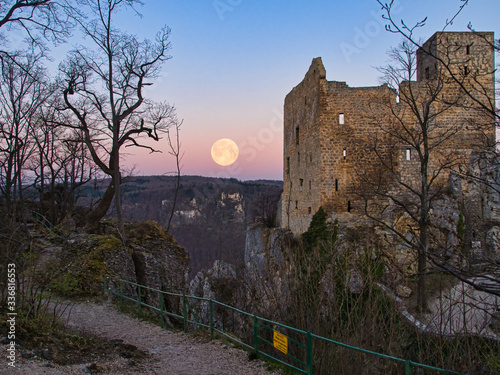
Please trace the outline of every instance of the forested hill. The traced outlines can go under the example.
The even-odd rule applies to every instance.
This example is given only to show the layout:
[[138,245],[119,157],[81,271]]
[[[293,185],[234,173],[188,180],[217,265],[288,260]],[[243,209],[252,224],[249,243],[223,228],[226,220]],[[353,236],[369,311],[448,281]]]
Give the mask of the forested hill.
[[[269,215],[274,209],[282,189],[282,181],[260,180],[243,182],[233,178],[227,179],[196,176],[181,176],[177,202],[170,230],[181,246],[186,248],[191,257],[192,276],[201,269],[211,267],[214,260],[221,259],[238,266],[243,264],[246,227],[257,217]],[[176,176],[141,176],[127,178],[121,186],[124,218],[129,221],[155,220],[166,228],[171,214],[175,194]],[[87,197],[93,195],[87,190]],[[91,188],[88,184],[84,190]],[[114,217],[114,211],[109,214]]]

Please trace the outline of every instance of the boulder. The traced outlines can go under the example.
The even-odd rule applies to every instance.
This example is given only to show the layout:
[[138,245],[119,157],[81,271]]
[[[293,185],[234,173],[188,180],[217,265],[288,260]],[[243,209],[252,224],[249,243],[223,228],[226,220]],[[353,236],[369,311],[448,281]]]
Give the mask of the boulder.
[[[175,239],[156,223],[152,221],[127,225],[126,230],[128,241],[127,247],[123,245],[122,241],[113,234],[100,235],[81,233],[73,233],[66,240],[58,239],[57,246],[53,244],[41,243],[40,255],[44,257],[45,270],[52,275],[52,282],[51,289],[67,297],[87,297],[101,294],[103,289],[103,279],[106,274],[152,288],[175,293],[182,293],[187,291],[187,279],[189,271],[189,257],[186,251],[176,243]],[[142,288],[141,297],[144,301],[154,306],[159,306],[159,293]],[[138,288],[134,285],[123,283],[122,288],[125,294],[133,298],[138,298]],[[116,292],[120,291],[120,283],[111,278],[108,282],[108,287]],[[179,297],[176,302],[171,301],[174,306],[179,307]],[[48,254],[46,249],[52,249]]]
[[357,269],[353,268],[348,272],[348,273],[345,285],[349,290],[352,294],[354,294],[358,295],[362,293],[364,285],[363,279],[361,275]]
[[292,282],[291,277],[291,270],[294,266],[290,252],[290,245],[293,236],[290,231],[280,228],[272,228],[254,227],[247,230],[245,249],[245,272],[244,277],[247,288],[247,298],[248,304],[256,308],[255,314],[264,314],[270,318],[275,311],[277,314],[280,309],[286,309],[290,304],[289,299]]
[[412,291],[409,287],[402,285],[398,285],[397,287],[396,285],[395,293],[398,297],[403,298],[407,298],[411,296],[412,292]]
[[[242,286],[241,282],[233,265],[227,263],[216,259],[211,269],[200,271],[189,284],[189,294],[195,296],[214,300],[235,307],[241,307],[242,297],[241,299]],[[214,324],[217,329],[221,329],[225,326],[234,324],[235,317],[229,308],[223,307],[217,303],[213,303],[213,314]],[[190,299],[188,302],[194,311],[197,317],[191,316],[192,321],[197,319],[205,324],[209,324],[210,320],[210,302],[194,299]]]
[[496,262],[500,261],[500,227],[496,226],[490,228],[486,233],[486,244],[483,255],[484,255],[492,261]]

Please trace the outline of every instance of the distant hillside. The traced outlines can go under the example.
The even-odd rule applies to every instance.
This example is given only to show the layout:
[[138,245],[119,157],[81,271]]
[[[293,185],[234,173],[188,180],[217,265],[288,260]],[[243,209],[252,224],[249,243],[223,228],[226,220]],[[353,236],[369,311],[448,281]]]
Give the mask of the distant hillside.
[[[259,216],[278,200],[282,187],[282,181],[260,180],[243,182],[233,178],[227,179],[196,176],[182,176],[176,207],[170,230],[181,246],[185,247],[191,256],[192,276],[201,269],[211,267],[214,260],[221,259],[240,267],[243,263],[246,227],[253,222],[254,216]],[[121,186],[124,218],[129,221],[155,220],[166,228],[171,213],[175,192],[176,176],[140,176],[127,178]],[[84,200],[90,203],[90,199],[97,199],[105,185],[94,191],[94,187],[88,185],[79,193],[86,196]],[[109,216],[115,216],[113,210]]]

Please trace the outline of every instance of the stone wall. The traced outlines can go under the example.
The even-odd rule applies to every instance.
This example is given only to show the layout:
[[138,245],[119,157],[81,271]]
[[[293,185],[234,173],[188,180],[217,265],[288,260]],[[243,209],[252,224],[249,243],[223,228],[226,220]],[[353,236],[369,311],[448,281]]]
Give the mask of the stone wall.
[[282,201],[282,217],[281,222],[284,227],[296,228],[298,232],[306,231],[313,213],[319,208],[321,203],[320,198],[322,178],[319,172],[321,156],[320,143],[320,115],[324,105],[320,100],[327,84],[325,70],[320,58],[315,58],[312,63],[303,81],[292,90],[285,99],[284,130],[284,181]]
[[[397,192],[402,182],[418,190],[421,183],[420,163],[416,149],[397,137],[406,130],[398,122],[404,123],[414,134],[418,134],[419,122],[408,103],[410,99],[424,108],[432,95],[439,95],[439,99],[431,100],[428,121],[432,135],[447,140],[441,144],[432,139],[436,146],[430,165],[430,175],[440,170],[436,188],[444,191],[449,189],[449,170],[440,171],[443,166],[456,168],[469,165],[472,154],[494,140],[494,121],[484,108],[479,108],[471,98],[463,94],[463,88],[467,88],[481,101],[485,95],[474,90],[481,85],[488,97],[494,97],[494,59],[492,46],[493,33],[454,33],[437,33],[424,44],[417,54],[417,81],[403,82],[397,91],[386,86],[350,88],[345,82],[327,82],[325,69],[320,58],[315,58],[304,78],[285,98],[284,113],[284,185],[281,214],[281,225],[296,234],[306,232],[313,214],[322,206],[335,218],[345,221],[357,220],[364,212],[364,198],[372,199],[370,190]],[[453,80],[442,63],[446,64],[456,76]],[[392,168],[381,168],[381,159]]]

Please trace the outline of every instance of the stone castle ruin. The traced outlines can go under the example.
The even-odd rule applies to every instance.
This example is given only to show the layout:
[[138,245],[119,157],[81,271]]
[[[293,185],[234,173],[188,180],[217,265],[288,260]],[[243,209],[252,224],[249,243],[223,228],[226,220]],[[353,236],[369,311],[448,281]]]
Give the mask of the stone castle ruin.
[[[394,193],[402,184],[417,187],[420,182],[420,166],[415,149],[397,137],[392,127],[399,119],[407,126],[415,126],[417,119],[401,96],[413,97],[418,105],[425,105],[429,95],[436,93],[440,97],[430,103],[430,110],[433,114],[431,122],[437,129],[444,142],[436,146],[430,165],[431,174],[439,169],[439,179],[449,192],[455,190],[460,200],[465,199],[469,244],[476,236],[478,215],[483,221],[491,219],[493,209],[480,184],[454,177],[472,166],[487,144],[492,145],[495,140],[495,122],[491,113],[487,113],[463,93],[463,88],[473,90],[477,98],[494,105],[495,94],[493,32],[437,32],[416,52],[416,81],[402,81],[396,89],[385,84],[375,87],[350,87],[344,82],[328,81],[321,57],[315,58],[302,81],[286,96],[284,106],[284,160],[281,226],[299,235],[307,230],[313,215],[322,206],[331,218],[346,222],[363,219],[365,212],[365,202],[388,210],[391,202],[374,195],[367,201],[363,197],[370,197],[370,188]],[[382,161],[390,163],[394,174],[385,176],[379,167]],[[450,78],[450,71],[463,79],[459,82]]]

